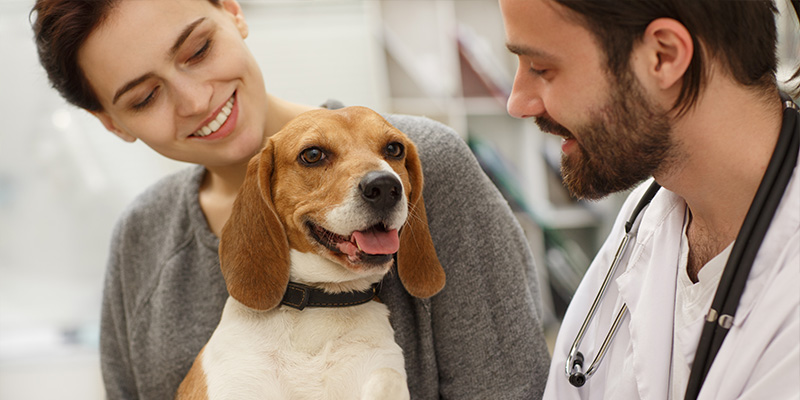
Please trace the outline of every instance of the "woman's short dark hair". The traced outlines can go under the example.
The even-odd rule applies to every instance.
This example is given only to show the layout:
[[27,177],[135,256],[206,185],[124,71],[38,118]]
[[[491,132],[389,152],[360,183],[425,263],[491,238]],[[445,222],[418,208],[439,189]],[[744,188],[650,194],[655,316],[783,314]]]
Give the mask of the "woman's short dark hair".
[[706,56],[718,61],[740,84],[769,93],[776,91],[777,57],[776,53],[777,37],[775,18],[777,10],[772,0],[753,0],[743,1],[721,0],[659,0],[655,1],[627,0],[554,0],[575,13],[578,18],[595,36],[606,54],[609,72],[617,76],[630,68],[630,56],[634,45],[642,36],[647,26],[654,20],[660,18],[671,18],[683,24],[691,34],[695,50],[690,65],[685,73],[682,88],[674,107],[683,113],[692,107],[706,81],[708,70]]
[[[37,0],[32,10],[34,36],[40,61],[45,70],[52,85],[69,103],[90,111],[100,111],[102,107],[78,63],[78,52],[90,33],[103,22],[120,0]],[[218,6],[220,0],[208,0]]]

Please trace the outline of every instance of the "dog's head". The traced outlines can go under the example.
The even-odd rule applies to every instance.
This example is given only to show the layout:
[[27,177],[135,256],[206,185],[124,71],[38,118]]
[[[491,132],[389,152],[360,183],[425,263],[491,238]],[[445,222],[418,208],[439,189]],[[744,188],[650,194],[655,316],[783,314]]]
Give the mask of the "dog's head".
[[422,195],[423,179],[421,166],[415,146],[405,135],[372,110],[361,107],[350,107],[339,110],[313,110],[300,115],[269,139],[262,152],[250,161],[245,181],[234,204],[232,215],[223,229],[220,244],[221,269],[231,296],[251,309],[266,310],[276,307],[281,301],[290,278],[290,253],[320,256],[326,268],[337,270],[321,276],[353,277],[382,276],[392,267],[396,252],[398,274],[407,291],[413,296],[427,298],[441,290],[445,282],[444,272],[436,256],[430,234]]

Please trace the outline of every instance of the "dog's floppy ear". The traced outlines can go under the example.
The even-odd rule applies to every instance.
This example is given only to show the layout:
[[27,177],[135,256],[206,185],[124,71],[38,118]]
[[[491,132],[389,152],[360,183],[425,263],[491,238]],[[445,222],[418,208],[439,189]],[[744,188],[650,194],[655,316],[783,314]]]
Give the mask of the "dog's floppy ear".
[[251,309],[268,310],[278,306],[288,285],[290,264],[288,240],[283,226],[276,212],[271,196],[270,184],[273,167],[273,150],[272,141],[268,141],[261,153],[249,162],[245,180],[234,203],[231,216],[225,225],[221,235],[219,252],[221,268],[229,294],[235,299]]
[[416,148],[413,143],[408,142],[406,147],[406,167],[411,185],[409,196],[409,214],[407,221],[400,234],[400,246],[397,256],[397,268],[400,279],[408,292],[415,297],[428,298],[439,292],[445,286],[445,274],[436,254],[428,226],[427,217],[422,194],[423,184],[422,168]]

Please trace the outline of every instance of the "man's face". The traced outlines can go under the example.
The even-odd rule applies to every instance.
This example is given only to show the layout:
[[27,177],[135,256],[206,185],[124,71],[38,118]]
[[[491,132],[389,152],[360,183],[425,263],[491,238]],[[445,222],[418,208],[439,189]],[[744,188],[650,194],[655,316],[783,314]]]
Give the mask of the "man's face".
[[565,184],[572,194],[579,198],[598,199],[610,193],[630,188],[666,166],[673,157],[674,149],[670,137],[671,125],[665,111],[651,102],[632,71],[613,77],[609,74],[604,56],[593,35],[572,17],[569,10],[549,0],[500,0],[509,49],[518,56],[519,62],[512,93],[508,103],[508,110],[511,115],[520,118],[534,117],[541,130],[563,138],[562,173]]
[[625,190],[646,179],[671,162],[673,150],[670,134],[671,129],[669,121],[664,112],[651,104],[632,73],[628,73],[612,84],[607,103],[599,110],[593,113],[590,121],[574,128],[572,132],[545,117],[537,117],[536,122],[542,131],[568,137],[581,138],[573,153],[563,152],[562,157],[562,175],[565,184],[574,196],[587,199],[598,199],[615,192]]

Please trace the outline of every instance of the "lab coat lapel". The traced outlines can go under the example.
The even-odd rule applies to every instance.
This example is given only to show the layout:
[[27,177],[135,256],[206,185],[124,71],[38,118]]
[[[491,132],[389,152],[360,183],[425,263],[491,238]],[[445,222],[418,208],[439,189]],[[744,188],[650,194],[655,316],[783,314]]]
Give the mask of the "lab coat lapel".
[[676,286],[676,276],[678,264],[685,203],[670,191],[662,189],[644,212],[634,248],[631,252],[627,269],[616,281],[619,288],[621,299],[627,303],[630,314],[628,327],[632,346],[632,361],[640,399],[664,399],[668,394],[672,343],[673,321]]

